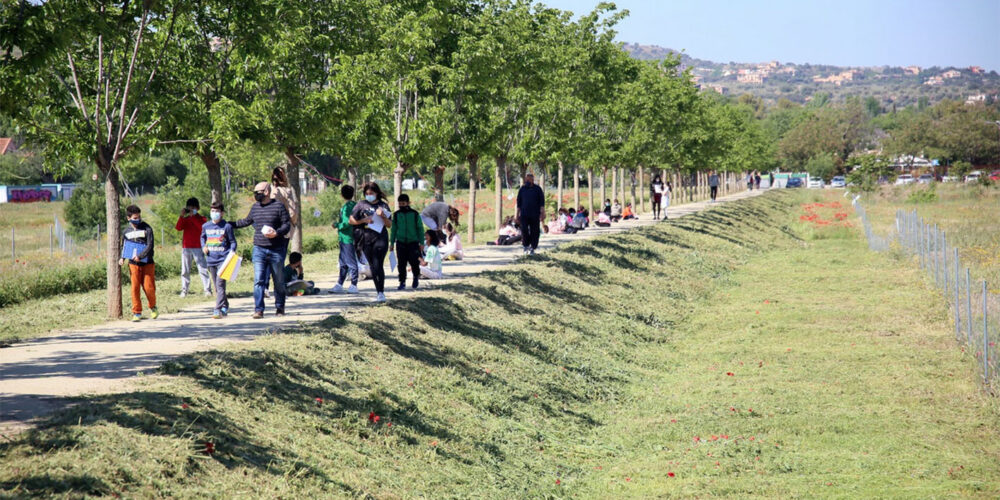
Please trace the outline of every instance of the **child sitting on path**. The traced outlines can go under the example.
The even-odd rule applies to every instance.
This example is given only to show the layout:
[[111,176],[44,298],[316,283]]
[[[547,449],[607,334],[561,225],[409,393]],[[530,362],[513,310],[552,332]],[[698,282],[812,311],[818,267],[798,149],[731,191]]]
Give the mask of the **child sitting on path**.
[[632,209],[631,203],[627,203],[622,214],[623,215],[622,220],[628,220],[635,219],[636,217]]
[[425,232],[425,241],[426,255],[420,259],[420,275],[427,279],[439,279],[443,278],[441,253],[438,247],[440,242],[435,231],[429,230]]
[[463,248],[460,240],[460,236],[455,230],[453,225],[450,222],[445,224],[444,229],[445,237],[445,241],[441,243],[440,247],[441,255],[444,260],[463,260],[464,256]]
[[313,295],[319,293],[313,281],[304,281],[304,270],[302,264],[302,255],[298,252],[293,252],[289,254],[289,264],[283,268],[286,292],[289,295]]

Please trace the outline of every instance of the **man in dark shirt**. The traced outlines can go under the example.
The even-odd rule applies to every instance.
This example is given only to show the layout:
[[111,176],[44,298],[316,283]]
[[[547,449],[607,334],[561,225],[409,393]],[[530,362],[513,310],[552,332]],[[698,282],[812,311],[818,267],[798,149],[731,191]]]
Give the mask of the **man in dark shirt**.
[[525,182],[518,192],[516,203],[516,217],[521,229],[523,250],[525,254],[534,254],[538,246],[540,227],[540,221],[545,218],[544,206],[545,202],[543,189],[534,183],[534,177],[532,173],[528,173],[525,177]]
[[252,261],[253,262],[255,282],[254,287],[255,310],[253,319],[262,319],[265,307],[264,296],[268,285],[269,277],[273,276],[274,284],[276,316],[283,316],[286,294],[283,270],[287,249],[287,239],[283,237],[289,233],[291,226],[289,213],[284,205],[271,199],[271,185],[263,181],[255,186],[254,195],[256,202],[251,208],[247,217],[232,224],[237,229],[253,225],[254,229]]

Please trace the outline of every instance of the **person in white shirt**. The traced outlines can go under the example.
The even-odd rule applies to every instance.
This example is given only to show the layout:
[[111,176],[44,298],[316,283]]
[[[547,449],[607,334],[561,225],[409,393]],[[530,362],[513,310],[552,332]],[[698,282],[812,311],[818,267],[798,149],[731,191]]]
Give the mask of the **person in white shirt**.
[[445,238],[439,247],[442,259],[447,260],[463,260],[464,256],[463,248],[460,239],[460,235],[455,231],[454,226],[450,223],[446,223],[444,227]]
[[438,246],[440,242],[437,237],[437,232],[432,230],[425,231],[425,256],[420,259],[420,274],[422,278],[429,279],[440,279],[443,277],[442,264],[442,257]]

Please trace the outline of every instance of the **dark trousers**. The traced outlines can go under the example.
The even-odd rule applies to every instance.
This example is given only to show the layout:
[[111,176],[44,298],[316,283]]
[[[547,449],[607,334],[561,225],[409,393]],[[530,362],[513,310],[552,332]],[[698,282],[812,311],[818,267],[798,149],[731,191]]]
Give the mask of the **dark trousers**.
[[540,233],[540,218],[527,218],[522,216],[521,219],[522,246],[526,248],[537,249]]
[[385,273],[384,270],[384,260],[388,251],[388,238],[378,237],[372,240],[366,241],[362,246],[362,251],[370,267],[373,281],[377,292],[380,293],[384,292]]
[[710,186],[710,190],[711,200],[714,201],[716,200],[718,190],[718,186]]
[[407,266],[408,263],[413,274],[413,283],[415,287],[418,283],[420,274],[420,266],[419,261],[421,254],[420,244],[416,242],[397,242],[395,248],[397,259],[397,263],[399,274],[399,280],[400,284],[405,284],[407,275]]

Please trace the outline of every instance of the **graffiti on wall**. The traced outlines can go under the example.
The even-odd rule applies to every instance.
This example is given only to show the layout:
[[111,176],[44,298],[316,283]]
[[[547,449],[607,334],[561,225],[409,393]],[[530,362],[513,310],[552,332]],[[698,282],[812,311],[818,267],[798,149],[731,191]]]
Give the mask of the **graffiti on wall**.
[[54,198],[55,194],[50,190],[42,188],[27,188],[23,189],[11,189],[8,193],[8,202],[18,203],[39,202],[41,201],[48,202]]

